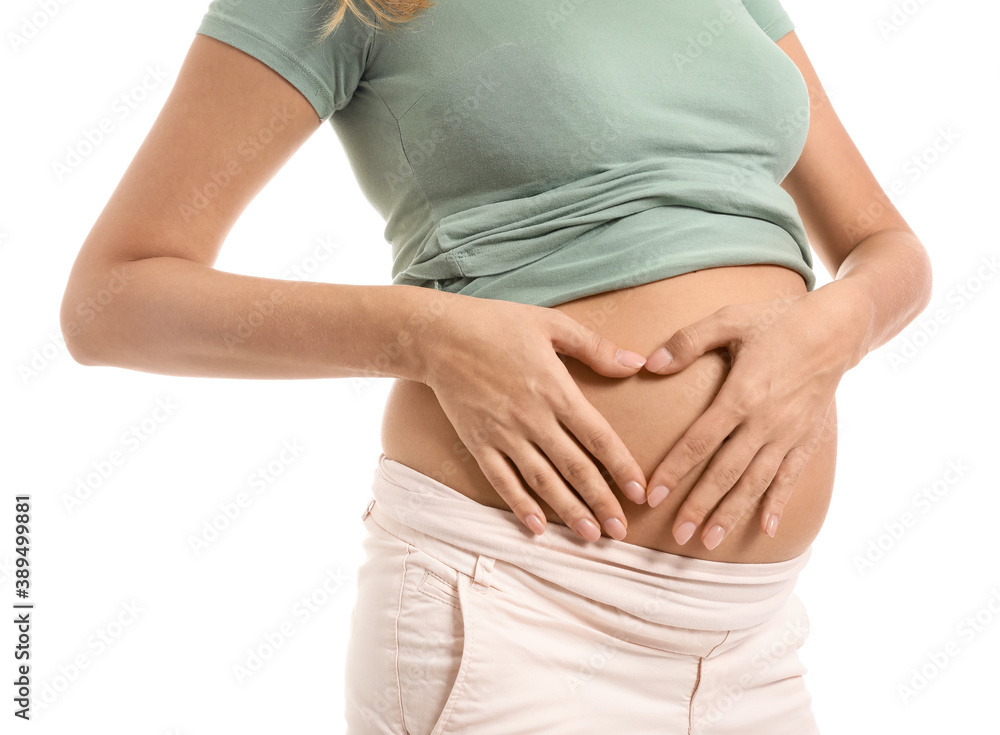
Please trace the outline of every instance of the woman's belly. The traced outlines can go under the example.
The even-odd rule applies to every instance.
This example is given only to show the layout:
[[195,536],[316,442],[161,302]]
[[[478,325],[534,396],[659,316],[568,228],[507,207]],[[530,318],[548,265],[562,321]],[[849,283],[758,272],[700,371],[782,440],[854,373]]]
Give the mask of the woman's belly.
[[[663,344],[677,329],[705,317],[726,304],[752,302],[806,293],[805,283],[795,271],[776,265],[752,265],[707,269],[625,289],[595,295],[552,306],[623,347],[645,355]],[[676,544],[671,532],[676,511],[712,459],[706,457],[656,509],[630,501],[612,481],[610,486],[624,509],[628,528],[624,542],[690,557],[742,563],[764,563],[790,559],[806,549],[818,533],[830,503],[836,463],[836,405],[827,416],[824,432],[796,485],[773,539],[760,530],[760,505],[747,513],[716,549],[709,551],[701,542],[702,525],[684,546]],[[726,351],[712,350],[675,375],[661,376],[642,370],[628,378],[606,378],[577,360],[564,356],[564,363],[586,398],[599,410],[632,453],[647,479],[688,427],[708,408],[727,376],[730,365]],[[383,418],[381,438],[384,455],[444,483],[479,503],[510,510],[480,470],[477,461],[460,440],[428,385],[398,378],[390,393]],[[546,503],[539,499],[549,523],[564,523]]]

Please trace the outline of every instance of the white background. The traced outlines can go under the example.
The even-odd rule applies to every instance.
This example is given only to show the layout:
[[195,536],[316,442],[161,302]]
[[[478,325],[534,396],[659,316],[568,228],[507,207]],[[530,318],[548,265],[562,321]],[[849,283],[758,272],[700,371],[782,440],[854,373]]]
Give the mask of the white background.
[[[362,532],[389,379],[268,381],[181,378],[77,364],[61,344],[58,313],[68,274],[78,249],[162,107],[208,1],[184,0],[163,5],[119,0],[52,3],[54,14],[29,42],[16,48],[12,39],[46,4],[13,0],[3,9],[3,129],[0,226],[2,441],[6,486],[0,514],[0,604],[12,620],[14,494],[32,494],[33,722],[13,718],[14,625],[0,624],[1,731],[130,733],[343,732],[343,667]],[[822,732],[984,732],[994,713],[1000,649],[1000,573],[994,532],[1000,512],[996,474],[998,400],[996,380],[999,277],[976,280],[983,261],[998,257],[996,172],[1000,163],[996,35],[1000,11],[994,2],[784,1],[841,119],[885,189],[899,179],[907,191],[893,200],[933,256],[935,293],[931,306],[899,336],[846,375],[838,393],[840,436],[836,488],[828,518],[797,588],[813,624],[801,654]],[[389,284],[390,258],[381,220],[361,195],[332,128],[324,124],[255,200],[230,234],[216,268],[278,278],[294,265],[305,266],[321,240],[335,251],[309,279],[362,284]],[[189,541],[242,490],[254,500],[207,549],[196,555]],[[262,668],[240,682],[233,669],[285,621],[296,631]],[[115,129],[67,176],[53,170],[99,121],[110,116]],[[149,66],[167,75],[125,118],[113,114],[113,102],[140,84]],[[124,460],[74,509],[64,499],[116,449]],[[911,697],[899,693],[920,667],[933,676]],[[248,479],[262,470],[273,478],[259,495]],[[296,602],[313,595],[322,601],[307,617]],[[293,459],[279,460],[285,441],[303,447]],[[131,445],[122,437],[135,427],[143,439]],[[906,512],[914,523],[891,536]],[[830,280],[816,259],[820,285]],[[882,555],[862,570],[857,560]],[[324,578],[335,591],[322,599]]]

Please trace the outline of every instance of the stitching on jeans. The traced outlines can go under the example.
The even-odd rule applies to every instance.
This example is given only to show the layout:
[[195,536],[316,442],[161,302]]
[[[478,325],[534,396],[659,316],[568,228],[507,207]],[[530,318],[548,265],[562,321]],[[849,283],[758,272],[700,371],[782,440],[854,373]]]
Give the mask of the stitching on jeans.
[[[404,544],[406,544],[410,552],[416,551],[423,554],[465,577],[470,576],[465,572],[456,568],[452,565],[429,552],[421,548],[416,546],[392,532],[380,523],[373,512],[369,517],[379,529],[393,538]],[[498,590],[502,592],[505,588],[498,585],[494,575],[490,590]],[[480,591],[481,595],[486,592]]]
[[447,587],[451,587],[450,583],[429,570],[425,570],[424,574],[418,587],[419,592],[439,602],[450,605],[456,609],[461,610],[459,605],[452,601],[444,598],[448,594],[442,591],[438,594],[443,595],[440,597],[427,590],[424,586],[428,577],[432,577],[438,580]]
[[708,658],[726,641],[732,632],[731,630],[727,630],[725,635],[721,641],[715,646],[706,654],[705,658]]
[[693,729],[693,713],[694,699],[700,684],[702,669],[703,658],[699,657],[698,662],[698,666],[696,678],[692,692],[689,701],[689,719],[687,731],[688,735],[692,735]]
[[[477,639],[478,626],[473,626],[472,622],[467,616],[472,613],[471,609],[462,609],[463,641],[463,650],[460,657],[459,668],[456,681],[432,733],[444,733],[443,728],[448,726],[456,705],[466,691],[467,687],[469,668],[471,664],[471,658]],[[471,579],[466,578],[465,585],[471,584]],[[460,587],[464,581],[460,577],[459,583]]]
[[695,697],[700,685],[702,671],[702,667],[704,660],[712,655],[729,637],[732,631],[727,630],[722,640],[717,644],[703,657],[699,657],[698,664],[698,670],[694,688],[692,692],[689,704],[689,712],[688,735],[692,735],[693,731],[693,710]]
[[463,576],[467,577],[468,575],[460,569],[457,569],[447,562],[422,549],[418,546],[415,546],[405,539],[398,536],[380,523],[373,512],[369,517],[380,529],[401,543],[406,545],[409,552],[419,551],[420,553],[425,555]]
[[397,604],[397,610],[394,622],[395,651],[394,666],[396,679],[398,703],[400,715],[400,720],[405,734],[409,735],[405,720],[402,701],[402,687],[399,674],[399,651],[400,647],[399,638],[399,629],[398,624],[402,606],[403,594],[405,589],[407,560],[410,554],[410,548],[408,545],[406,555],[403,559],[401,580]]

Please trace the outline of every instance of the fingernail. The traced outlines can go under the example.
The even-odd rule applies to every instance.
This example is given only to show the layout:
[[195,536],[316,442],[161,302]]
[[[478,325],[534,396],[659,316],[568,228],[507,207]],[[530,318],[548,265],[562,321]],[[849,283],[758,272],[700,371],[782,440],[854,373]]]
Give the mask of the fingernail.
[[624,538],[626,534],[626,528],[618,518],[610,518],[604,521],[604,527],[610,537],[616,540],[620,540]]
[[626,483],[622,489],[625,495],[634,502],[641,504],[646,502],[646,493],[641,484],[633,480]]
[[579,534],[588,540],[593,541],[600,539],[601,533],[599,527],[594,523],[588,519],[584,518],[577,522],[574,527],[578,534]]
[[652,354],[646,363],[646,369],[650,371],[656,372],[669,365],[672,361],[673,357],[665,347],[661,347]]
[[767,519],[765,528],[766,532],[769,536],[773,538],[775,534],[778,523],[778,515],[772,514]]
[[661,503],[666,498],[670,491],[664,486],[658,484],[649,495],[647,502],[650,507],[655,507]]
[[714,525],[706,534],[703,541],[707,549],[712,550],[721,542],[725,535],[725,530],[719,525]]
[[533,513],[527,516],[525,523],[529,528],[529,529],[537,535],[540,535],[544,533],[544,525],[539,517]]
[[616,360],[621,364],[631,368],[637,368],[641,367],[645,364],[646,360],[644,356],[637,353],[619,348],[616,354]]
[[684,522],[678,529],[675,535],[675,538],[678,544],[683,545],[691,538],[696,527],[694,523],[690,522]]

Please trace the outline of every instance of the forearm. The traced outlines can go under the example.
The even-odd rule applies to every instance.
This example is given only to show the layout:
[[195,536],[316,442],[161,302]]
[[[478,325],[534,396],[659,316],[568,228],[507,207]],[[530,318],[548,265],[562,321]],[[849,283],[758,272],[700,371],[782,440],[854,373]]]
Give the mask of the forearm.
[[114,266],[114,288],[109,273],[65,294],[61,312],[62,327],[73,358],[86,365],[108,365],[161,374],[202,377],[280,379],[354,377],[398,377],[417,380],[423,375],[422,341],[431,337],[434,325],[456,306],[453,300],[467,297],[413,286],[360,286],[262,278],[224,272],[192,261],[168,256],[121,262]]
[[866,355],[898,335],[928,304],[931,298],[932,276],[930,259],[924,247],[912,232],[903,230],[889,230],[872,234],[856,245],[843,262],[833,281],[814,291],[818,296],[822,291],[834,306],[830,315],[831,320],[837,320],[847,333],[847,368],[854,367]]

